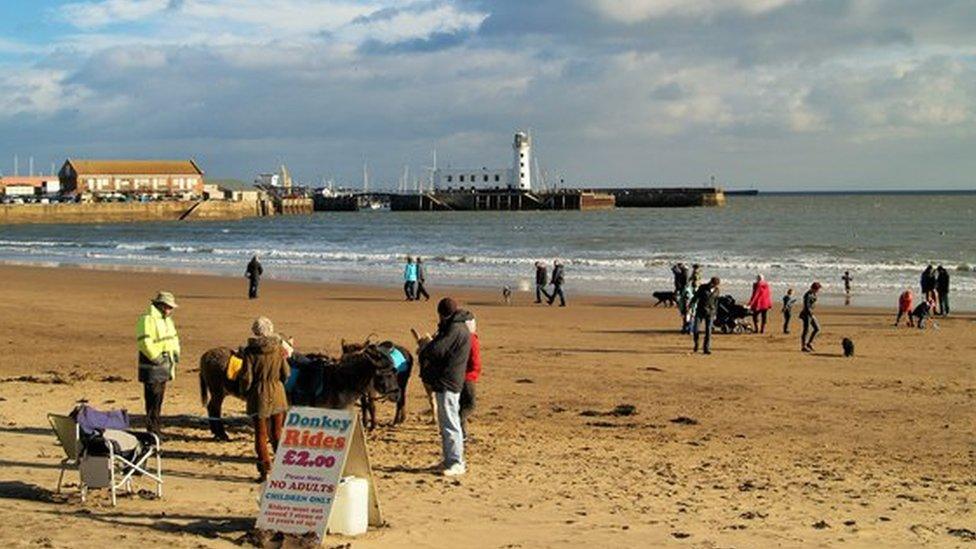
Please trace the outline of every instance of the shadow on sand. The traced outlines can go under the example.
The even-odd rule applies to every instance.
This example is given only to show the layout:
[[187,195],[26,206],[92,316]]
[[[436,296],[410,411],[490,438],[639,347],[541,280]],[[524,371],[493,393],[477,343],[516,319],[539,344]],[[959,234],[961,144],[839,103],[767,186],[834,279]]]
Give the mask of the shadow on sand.
[[255,520],[253,517],[238,517],[174,514],[167,513],[164,517],[161,513],[125,513],[97,514],[85,510],[72,513],[61,513],[49,510],[50,514],[62,517],[69,516],[74,518],[85,519],[109,526],[132,527],[145,528],[165,533],[188,534],[213,539],[235,533],[244,534],[253,528]]

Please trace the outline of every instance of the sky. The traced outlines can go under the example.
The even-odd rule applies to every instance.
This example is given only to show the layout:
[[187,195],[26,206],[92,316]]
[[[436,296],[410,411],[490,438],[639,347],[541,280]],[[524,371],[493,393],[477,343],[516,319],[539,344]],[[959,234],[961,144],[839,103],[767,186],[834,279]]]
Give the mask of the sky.
[[299,182],[359,184],[365,159],[369,160],[371,186],[394,185],[406,165],[415,176],[425,174],[435,148],[442,167],[510,166],[512,136],[517,129],[531,130],[539,166],[551,183],[562,178],[565,186],[701,185],[713,175],[724,187],[769,190],[976,189],[976,3],[971,0],[435,0],[0,0],[0,173],[12,174],[14,154],[24,175],[30,155],[44,172],[68,158],[195,158],[209,176],[251,179],[284,163]]

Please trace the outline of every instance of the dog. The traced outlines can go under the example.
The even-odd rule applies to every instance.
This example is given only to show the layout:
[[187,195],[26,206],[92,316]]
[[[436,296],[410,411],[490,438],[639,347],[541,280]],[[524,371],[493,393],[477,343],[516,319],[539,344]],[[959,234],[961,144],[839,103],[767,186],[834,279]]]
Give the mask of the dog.
[[510,287],[507,285],[502,287],[502,294],[503,300],[506,305],[512,305],[512,292]]
[[851,339],[847,338],[843,338],[842,343],[843,353],[845,357],[853,357],[855,353],[855,347],[854,343]]
[[672,291],[657,291],[652,293],[652,296],[658,301],[653,305],[656,307],[663,304],[667,307],[672,307],[677,305],[676,294]]

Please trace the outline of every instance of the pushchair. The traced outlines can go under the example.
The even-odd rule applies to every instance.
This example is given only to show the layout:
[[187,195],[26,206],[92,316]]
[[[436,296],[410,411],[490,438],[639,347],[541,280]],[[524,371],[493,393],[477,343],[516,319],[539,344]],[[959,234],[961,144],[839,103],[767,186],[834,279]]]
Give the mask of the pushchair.
[[715,325],[722,333],[742,333],[751,329],[745,319],[750,316],[750,312],[748,308],[742,305],[736,303],[735,299],[730,295],[726,295],[718,297]]

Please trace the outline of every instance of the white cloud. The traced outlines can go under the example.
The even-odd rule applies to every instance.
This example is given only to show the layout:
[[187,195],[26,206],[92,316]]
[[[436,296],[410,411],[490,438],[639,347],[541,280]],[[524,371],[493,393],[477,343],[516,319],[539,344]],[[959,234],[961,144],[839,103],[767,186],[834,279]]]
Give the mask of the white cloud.
[[46,116],[81,105],[92,98],[92,93],[83,86],[69,83],[67,71],[47,69],[20,69],[15,73],[7,70],[0,73],[0,119],[17,115]]
[[671,16],[680,17],[708,17],[721,12],[734,11],[756,14],[767,12],[800,0],[596,0],[595,5],[599,12],[609,19],[625,23],[634,23],[647,20]]

